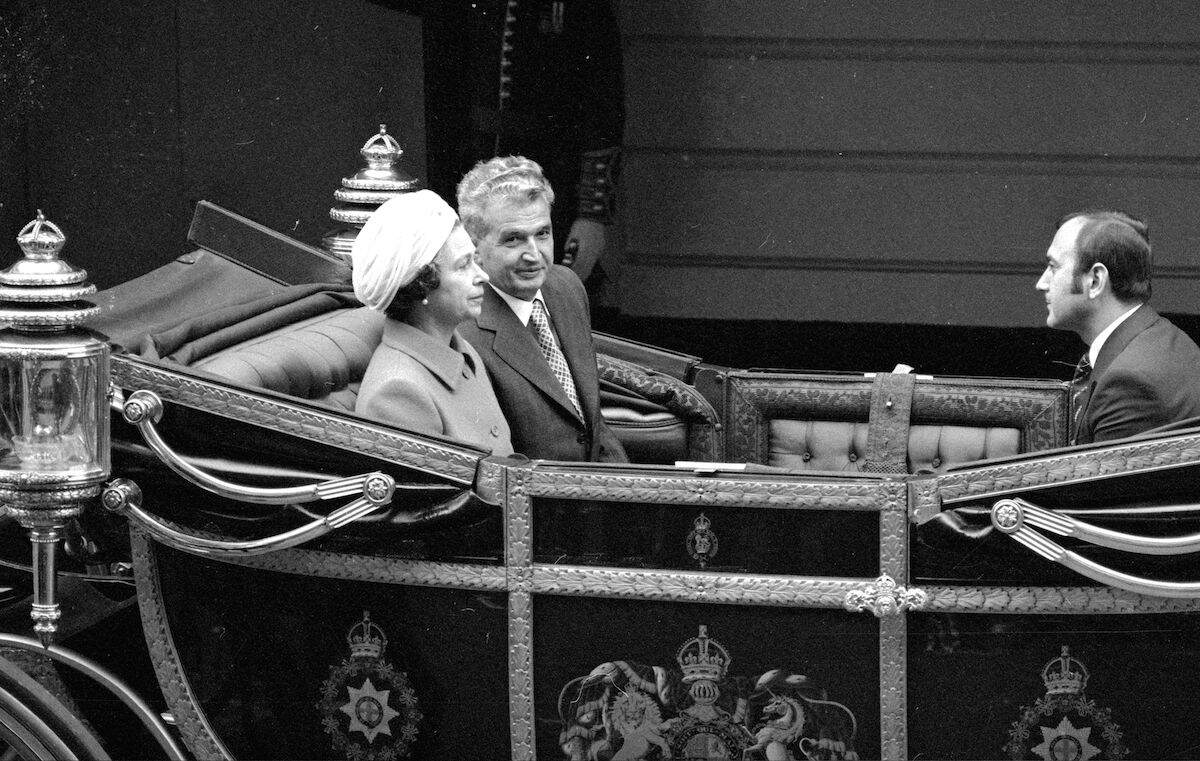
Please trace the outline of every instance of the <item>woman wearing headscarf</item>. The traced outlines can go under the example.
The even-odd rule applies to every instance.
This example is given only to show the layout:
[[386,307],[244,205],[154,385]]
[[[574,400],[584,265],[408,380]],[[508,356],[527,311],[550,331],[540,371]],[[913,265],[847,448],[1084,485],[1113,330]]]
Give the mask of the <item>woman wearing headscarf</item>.
[[353,284],[356,296],[364,305],[387,314],[381,343],[372,356],[360,387],[355,407],[356,414],[419,433],[438,434],[458,439],[500,454],[512,454],[510,429],[501,411],[482,360],[456,330],[459,323],[479,316],[488,275],[478,266],[474,246],[454,211],[434,192],[422,190],[392,198],[373,213],[352,245]]

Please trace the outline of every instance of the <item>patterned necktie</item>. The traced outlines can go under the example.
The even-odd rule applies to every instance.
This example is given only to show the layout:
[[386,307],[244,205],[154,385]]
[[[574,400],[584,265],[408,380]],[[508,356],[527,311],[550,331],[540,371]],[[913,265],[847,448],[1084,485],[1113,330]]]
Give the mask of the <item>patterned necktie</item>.
[[1071,416],[1069,444],[1076,445],[1084,413],[1089,399],[1090,383],[1092,367],[1089,358],[1089,354],[1085,352],[1077,364],[1071,384]]
[[579,417],[583,417],[576,389],[565,358],[555,339],[550,327],[547,313],[541,299],[534,299],[531,321],[536,330],[536,336],[539,347],[552,372],[561,385]]

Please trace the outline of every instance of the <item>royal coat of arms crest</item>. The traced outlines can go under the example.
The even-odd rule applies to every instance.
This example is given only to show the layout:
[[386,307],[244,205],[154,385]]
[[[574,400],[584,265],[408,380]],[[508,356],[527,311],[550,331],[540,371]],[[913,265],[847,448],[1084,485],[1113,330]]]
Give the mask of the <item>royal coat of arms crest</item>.
[[662,759],[718,761],[796,761],[800,759],[845,760],[859,759],[853,745],[857,722],[849,708],[833,700],[804,676],[775,668],[754,679],[730,675],[732,660],[727,650],[700,625],[698,635],[684,643],[675,657],[679,670],[620,661],[602,663],[586,676],[570,681],[560,693],[559,710],[563,725],[558,742],[569,761],[604,758],[614,761],[648,761]]
[[320,701],[317,705],[325,732],[330,736],[333,750],[344,753],[348,761],[392,761],[408,757],[417,737],[419,723],[422,718],[416,696],[404,671],[398,670],[383,658],[388,642],[383,630],[371,621],[369,613],[364,611],[362,620],[351,627],[346,638],[350,653],[349,658],[330,668],[330,676],[322,684]]

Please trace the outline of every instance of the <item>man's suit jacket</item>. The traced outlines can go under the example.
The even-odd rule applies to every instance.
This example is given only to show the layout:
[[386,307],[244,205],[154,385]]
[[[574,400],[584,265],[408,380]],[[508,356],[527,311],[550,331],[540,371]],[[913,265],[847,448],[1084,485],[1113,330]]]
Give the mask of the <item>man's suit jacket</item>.
[[1190,337],[1144,303],[1111,334],[1102,346],[1091,375],[1089,396],[1081,413],[1081,421],[1076,443],[1113,440],[1140,433],[1159,426],[1200,415],[1200,349]]
[[570,269],[554,264],[540,289],[554,330],[577,387],[584,418],[579,418],[540,350],[532,328],[522,324],[510,307],[491,287],[486,288],[481,314],[473,326],[469,321],[459,329],[483,359],[512,432],[513,449],[531,458],[579,461],[627,462],[623,447],[604,422],[600,412],[599,382],[586,293],[578,277]]

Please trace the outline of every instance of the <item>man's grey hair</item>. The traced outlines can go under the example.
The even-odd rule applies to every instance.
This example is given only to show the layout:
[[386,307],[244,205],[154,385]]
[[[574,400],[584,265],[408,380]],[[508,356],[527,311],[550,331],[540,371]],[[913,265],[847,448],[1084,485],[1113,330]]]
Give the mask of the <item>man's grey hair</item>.
[[553,205],[554,193],[539,164],[522,156],[504,156],[479,162],[462,178],[457,187],[457,197],[458,213],[464,227],[473,240],[477,241],[488,233],[482,217],[489,204],[501,200],[520,199],[530,202],[544,198],[548,205]]

